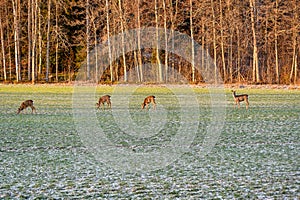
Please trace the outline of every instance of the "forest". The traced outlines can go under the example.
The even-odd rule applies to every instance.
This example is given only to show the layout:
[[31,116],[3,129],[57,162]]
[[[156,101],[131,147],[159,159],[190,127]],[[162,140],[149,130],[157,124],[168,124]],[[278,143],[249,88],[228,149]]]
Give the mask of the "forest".
[[[199,44],[204,52],[210,56],[213,64],[225,83],[272,84],[299,84],[300,38],[300,0],[154,0],[150,1],[134,0],[0,0],[0,37],[1,41],[0,54],[0,81],[7,83],[21,83],[28,82],[32,83],[71,82],[75,80],[80,68],[84,65],[85,79],[95,81],[99,83],[114,83],[118,82],[131,83],[180,83],[183,76],[189,83],[201,83],[205,81],[199,68],[195,69],[194,62],[198,55],[195,43]],[[172,43],[167,42],[175,32],[185,34],[191,38],[191,61],[185,59],[171,51]],[[151,48],[142,48],[141,41],[148,38],[142,32],[149,27],[153,27],[155,36],[154,40],[166,42]],[[124,34],[131,30],[137,30],[136,39],[129,41],[125,41]],[[102,56],[92,50],[104,43],[108,53]],[[127,50],[127,43],[133,43],[138,47],[131,51]],[[121,36],[121,42],[115,44],[113,39],[115,35]],[[109,67],[102,65],[102,60],[109,60]],[[116,47],[121,53],[116,53]]]

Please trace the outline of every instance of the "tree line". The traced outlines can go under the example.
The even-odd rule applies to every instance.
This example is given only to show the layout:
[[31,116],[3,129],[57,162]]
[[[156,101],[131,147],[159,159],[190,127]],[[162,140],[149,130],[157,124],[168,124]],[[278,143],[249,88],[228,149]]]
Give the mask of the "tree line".
[[[219,73],[225,83],[233,83],[240,82],[258,84],[299,84],[299,72],[298,68],[300,49],[300,13],[299,0],[155,0],[151,1],[133,0],[0,0],[0,34],[1,44],[0,80],[6,82],[57,82],[74,81],[80,69],[84,65],[84,79],[100,82],[153,82],[174,83],[179,82],[183,79],[193,83],[206,82],[201,71],[205,67],[195,68],[195,60],[200,56],[194,43],[201,45],[202,55],[210,55],[214,68],[211,73]],[[174,42],[168,42],[176,32],[188,35],[192,40],[189,48],[190,60],[185,59],[171,51],[174,46]],[[148,38],[141,31],[148,27],[153,27],[155,37],[151,38],[156,45],[150,48],[142,48],[141,43]],[[133,29],[137,30],[135,39],[126,42],[126,32]],[[97,51],[92,51],[105,42],[105,56]],[[131,51],[127,51],[127,43],[134,43],[138,48]],[[114,38],[115,34],[121,36],[117,44]],[[108,66],[103,66],[103,60],[107,61]]]

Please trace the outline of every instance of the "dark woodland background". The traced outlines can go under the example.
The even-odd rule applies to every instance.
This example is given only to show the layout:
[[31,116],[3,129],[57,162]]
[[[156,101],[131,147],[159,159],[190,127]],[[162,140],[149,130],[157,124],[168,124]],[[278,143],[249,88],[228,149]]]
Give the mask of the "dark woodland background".
[[[186,34],[196,41],[211,57],[219,71],[225,83],[274,84],[299,84],[300,38],[300,0],[155,0],[149,1],[135,0],[5,0],[0,0],[0,36],[1,42],[0,53],[0,81],[11,83],[26,82],[69,82],[74,80],[82,63],[88,61],[85,70],[85,80],[95,80],[100,83],[123,82],[150,82],[177,83],[181,81],[179,77],[174,75],[174,71],[179,72],[187,80],[192,83],[203,83],[203,78],[191,63],[178,56],[154,47],[150,49],[143,49],[125,53],[125,44],[121,44],[120,48],[124,50],[123,56],[116,57],[113,48],[109,49],[108,58],[97,58],[110,60],[112,64],[107,68],[99,62],[96,66],[96,72],[90,69],[89,61],[94,59],[95,54],[89,52],[101,42],[110,42],[112,36],[132,29],[150,27],[159,28],[165,30],[173,30]],[[138,35],[136,42],[137,47],[142,35]],[[145,73],[144,66],[152,66]],[[156,37],[169,37],[161,34]]]

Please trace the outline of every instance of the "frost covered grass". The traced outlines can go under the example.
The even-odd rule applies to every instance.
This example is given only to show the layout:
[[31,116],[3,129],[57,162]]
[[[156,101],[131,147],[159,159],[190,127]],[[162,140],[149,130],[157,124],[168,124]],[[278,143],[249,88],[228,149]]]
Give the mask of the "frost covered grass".
[[[184,154],[175,162],[164,168],[153,171],[141,173],[129,173],[118,171],[111,167],[94,159],[87,148],[83,144],[76,130],[73,117],[72,98],[73,86],[53,86],[49,85],[27,86],[22,85],[10,86],[1,85],[0,90],[1,101],[0,112],[0,199],[23,198],[77,198],[81,199],[94,198],[140,198],[225,199],[297,199],[300,195],[300,175],[299,166],[300,136],[300,90],[245,89],[237,90],[237,93],[249,93],[250,110],[245,110],[245,105],[241,103],[241,109],[233,109],[233,100],[230,91],[226,89],[226,99],[220,107],[226,106],[225,124],[221,135],[217,143],[209,154],[205,156],[199,155],[207,126],[211,123],[211,107],[209,90],[201,88],[193,88],[199,105],[199,125],[197,134],[188,152]],[[132,119],[138,126],[145,127],[150,126],[151,114],[158,117],[157,123],[166,120],[162,130],[148,137],[137,138],[121,130],[111,110],[101,110],[96,113],[97,120],[109,139],[118,146],[130,147],[134,146],[136,152],[150,152],[167,143],[179,129],[181,119],[177,95],[173,94],[173,90],[183,95],[188,95],[186,90],[178,86],[171,89],[165,87],[153,86],[137,88],[134,92],[132,86],[123,87],[119,90],[109,86],[96,88],[96,97],[106,94],[114,94],[112,98],[112,105],[119,113],[128,110]],[[140,105],[144,97],[149,94],[155,95],[158,106],[156,111],[140,111]],[[16,111],[22,101],[33,98],[38,114],[30,115],[30,109],[17,116]],[[130,95],[129,104],[116,103],[117,96]],[[191,112],[187,114],[193,119],[195,113]],[[95,105],[97,98],[88,102]],[[183,105],[188,107],[193,105]]]

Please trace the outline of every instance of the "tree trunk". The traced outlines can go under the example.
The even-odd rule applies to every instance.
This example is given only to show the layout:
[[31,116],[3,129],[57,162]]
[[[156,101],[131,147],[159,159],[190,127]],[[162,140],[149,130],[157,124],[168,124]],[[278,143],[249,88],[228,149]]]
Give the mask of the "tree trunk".
[[110,33],[109,17],[109,4],[108,0],[106,0],[106,16],[107,32],[107,39],[109,58],[110,74],[110,79],[111,83],[112,83],[114,79],[113,78],[113,73],[112,58],[111,48]]
[[164,61],[165,65],[165,82],[168,82],[168,42],[167,27],[167,19],[166,4],[165,0],[163,0],[163,4],[164,16],[164,24],[165,40],[165,63]]
[[[2,17],[0,16],[0,33],[1,45],[2,55],[3,73],[4,81],[8,80],[7,79],[6,64],[6,60],[5,56],[6,56],[5,52],[4,41],[4,36],[2,22]],[[0,13],[1,16],[2,13]]]
[[297,34],[295,30],[297,29],[295,28],[294,27],[293,34],[293,39],[292,37],[293,42],[293,46],[292,63],[290,77],[290,83],[298,84],[297,83]]
[[99,74],[98,54],[98,52],[97,45],[98,45],[97,40],[97,29],[95,23],[94,17],[93,16],[93,21],[92,21],[94,32],[94,41],[95,57],[95,79],[94,79],[97,84],[99,80],[98,76]]
[[201,19],[201,47],[202,45],[201,52],[201,69],[205,69],[207,67],[205,66],[207,61],[206,62],[205,55],[205,24],[204,19]]
[[229,52],[228,61],[229,71],[229,75],[230,83],[233,83],[233,32],[231,29],[230,33],[230,37]]
[[275,14],[275,23],[274,28],[275,34],[274,32],[275,36],[274,34],[275,40],[275,63],[276,79],[276,83],[278,84],[280,83],[280,79],[278,57],[278,35],[277,28],[278,12],[278,0],[276,0],[275,5],[276,3]]
[[[294,80],[294,84],[297,84],[297,76],[298,70],[296,69],[298,69],[297,65],[298,61],[297,63],[297,58],[298,54],[296,54],[295,57],[294,68],[295,66]],[[300,52],[300,47],[299,50]]]
[[193,8],[192,1],[193,0],[190,0],[190,25],[191,41],[191,59],[192,75],[192,81],[194,84],[195,80],[195,51],[194,47],[195,48],[194,42],[193,25],[193,13],[192,6]]
[[16,81],[19,82],[20,78],[20,71],[19,54],[19,49],[18,51],[19,45],[19,33],[18,20],[17,13],[18,1],[16,0],[12,0],[13,7],[14,25],[14,39],[15,57],[15,65],[16,77]]
[[58,81],[58,62],[59,64],[58,57],[59,42],[58,37],[58,4],[57,0],[55,0],[55,21],[56,25],[55,23],[56,38],[55,53],[55,79],[57,83]]
[[223,15],[222,0],[219,0],[220,12],[220,31],[221,37],[220,35],[221,39],[220,37],[221,53],[222,62],[223,72],[223,78],[226,83],[227,79],[227,76],[225,60],[224,45],[224,41],[223,24]]
[[[175,21],[177,16],[178,10],[178,0],[175,0],[175,12],[173,15],[174,10],[172,2],[170,2],[171,12],[172,12],[171,23],[171,29],[172,45],[172,50],[174,53],[175,49],[175,40],[174,35],[175,35],[174,31]],[[173,76],[174,81],[176,77],[175,76],[176,72],[175,74],[175,57],[173,53],[172,56],[171,62],[173,73],[172,71],[173,75]]]
[[119,0],[119,14],[121,26],[121,38],[122,42],[121,46],[122,50],[122,55],[124,74],[124,82],[125,82],[129,81],[127,79],[127,69],[126,62],[125,49],[124,32],[123,17],[123,13],[122,9],[121,0]]
[[90,80],[90,40],[89,42],[90,38],[90,30],[89,13],[89,0],[86,0],[86,66],[87,64],[86,69],[86,79],[89,80]]
[[32,77],[31,79],[33,85],[35,82],[35,74],[36,56],[36,50],[37,32],[37,0],[33,0],[32,7],[32,20],[33,24],[32,29],[32,68],[31,73]]
[[49,74],[50,58],[50,54],[49,56],[50,48],[50,28],[51,12],[51,0],[48,0],[48,6],[47,23],[47,39],[46,56],[46,76],[45,78],[48,83],[49,80]]
[[158,80],[159,82],[163,82],[163,79],[162,70],[160,58],[159,45],[159,32],[158,28],[159,30],[158,21],[158,13],[157,0],[155,0],[155,14],[156,30],[156,56],[155,54],[158,68]]
[[32,37],[31,32],[31,25],[32,27],[31,16],[32,18],[31,14],[32,10],[31,12],[32,7],[31,0],[28,0],[28,28],[27,26],[28,34],[28,73],[27,71],[28,77],[28,81],[31,80],[31,48],[32,42],[31,35]]
[[21,51],[20,42],[20,38],[22,31],[21,27],[20,29],[21,23],[20,25],[21,21],[21,4],[20,0],[17,0],[17,14],[18,12],[17,17],[17,23],[18,21],[17,26],[18,30],[17,33],[18,31],[17,38],[17,45],[18,57],[19,69],[18,67],[19,80],[22,80],[21,71],[22,66],[21,59]]
[[217,83],[217,75],[218,77],[217,72],[217,51],[216,36],[215,20],[214,5],[213,0],[211,0],[212,18],[213,17],[212,25],[213,33],[213,41],[214,57],[214,71],[215,83]]
[[137,53],[136,51],[133,51],[134,63],[135,68],[137,76],[137,81],[141,82],[139,68],[138,62]]
[[250,4],[251,21],[251,25],[253,38],[253,63],[252,61],[253,69],[253,75],[252,73],[253,82],[259,82],[260,80],[259,72],[258,61],[257,41],[256,38],[255,20],[254,10],[255,8],[255,0],[249,0]]
[[[264,47],[265,45],[264,52],[265,50],[266,60],[266,64],[265,64],[267,69],[265,70],[267,70],[266,75],[267,73],[267,77],[265,79],[268,83],[272,83],[272,79],[271,66],[269,60],[270,62],[269,56],[270,58],[269,49],[269,31],[268,33],[269,20],[266,20],[265,20],[264,37],[265,43]],[[267,9],[266,11],[266,15],[265,13],[266,19],[270,18],[269,17],[269,14]]]
[[140,16],[140,7],[139,9],[140,4],[140,0],[138,0],[137,7],[137,24],[138,22],[137,29],[138,27],[137,34],[138,45],[137,56],[139,72],[139,78],[140,82],[143,82],[144,79],[143,74],[142,56],[141,51],[141,35],[140,31],[141,27]]
[[[228,59],[228,63],[227,65],[229,69],[229,77],[230,83],[233,83],[234,79],[233,74],[233,51],[234,35],[235,31],[234,30],[234,26],[232,25],[229,25],[229,32],[230,38],[228,50],[229,54]],[[226,19],[226,15],[228,21],[232,21],[233,24],[235,23],[234,18],[234,16],[230,13],[233,13],[232,4],[231,0],[227,0],[226,2],[227,6],[227,12],[225,16],[225,21]]]
[[237,30],[237,72],[238,74],[237,75],[238,81],[240,84],[241,80],[241,76],[240,72],[241,64],[240,47],[240,36],[239,29],[238,26],[236,32]]
[[[8,49],[8,57],[9,73],[8,71],[9,75],[9,79],[11,82],[12,78],[12,67],[13,63],[11,53],[11,45],[7,45]],[[7,37],[7,44],[11,44],[11,37]],[[10,35],[11,34],[9,29],[7,27],[6,31],[6,35]],[[8,9],[6,4],[5,9],[5,15],[8,15]],[[6,24],[10,24],[9,18],[6,18]]]
[[[42,72],[42,42],[41,23],[42,25],[41,18],[42,18],[41,11],[40,7],[38,5],[38,53],[39,51],[38,60],[38,67],[37,80],[39,80]],[[49,13],[48,14],[49,16]]]
[[293,23],[292,30],[292,46],[293,50],[292,57],[292,63],[290,77],[290,83],[298,84],[297,83],[297,72],[298,74],[297,67],[297,49],[298,47],[298,52],[300,52],[300,48],[298,44],[297,46],[297,33],[298,35],[297,28],[298,24],[299,26],[297,19],[298,21],[298,13],[296,9],[297,9],[297,5],[295,0],[294,0],[292,5],[293,7],[293,13],[292,25]]

